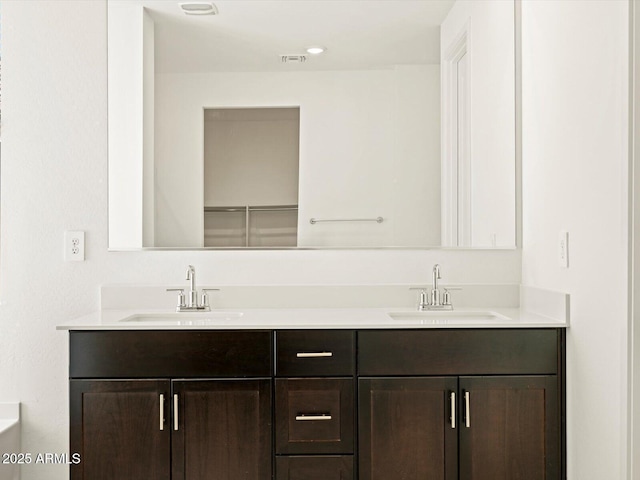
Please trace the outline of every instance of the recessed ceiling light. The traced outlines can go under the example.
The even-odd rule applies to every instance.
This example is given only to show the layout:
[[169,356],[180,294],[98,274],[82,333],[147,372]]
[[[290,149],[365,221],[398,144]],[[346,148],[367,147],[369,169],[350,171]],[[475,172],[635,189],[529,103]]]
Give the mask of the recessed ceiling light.
[[319,46],[313,46],[306,49],[309,54],[313,54],[315,55],[320,54],[326,51],[326,48]]
[[185,14],[190,15],[214,15],[218,14],[218,9],[213,3],[209,2],[186,2],[178,4]]

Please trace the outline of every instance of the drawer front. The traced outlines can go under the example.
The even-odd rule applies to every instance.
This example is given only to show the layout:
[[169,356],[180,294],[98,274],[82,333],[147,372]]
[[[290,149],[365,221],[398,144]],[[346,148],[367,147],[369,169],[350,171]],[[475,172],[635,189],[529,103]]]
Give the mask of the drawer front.
[[358,373],[365,376],[386,375],[457,375],[520,374],[556,374],[558,370],[558,357],[559,331],[555,329],[458,329],[450,330],[358,331]]
[[276,458],[276,480],[353,480],[353,456],[302,456],[290,457],[284,456]]
[[276,331],[276,376],[340,376],[353,375],[355,371],[355,332],[347,330],[306,330],[290,331]]
[[234,377],[263,377],[272,375],[272,335],[270,331],[70,331],[70,378],[109,378]]
[[276,379],[276,409],[275,413],[276,433],[276,453],[281,454],[353,453],[354,441],[354,379],[331,379]]

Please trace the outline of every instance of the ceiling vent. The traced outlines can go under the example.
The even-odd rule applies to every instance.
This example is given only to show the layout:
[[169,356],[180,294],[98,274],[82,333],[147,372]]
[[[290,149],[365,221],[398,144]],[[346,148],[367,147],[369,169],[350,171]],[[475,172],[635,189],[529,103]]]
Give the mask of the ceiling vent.
[[281,62],[284,63],[302,63],[306,62],[307,56],[303,54],[296,54],[294,55],[281,55]]
[[207,2],[186,2],[178,4],[185,14],[190,15],[217,15],[218,11],[217,7],[213,3]]

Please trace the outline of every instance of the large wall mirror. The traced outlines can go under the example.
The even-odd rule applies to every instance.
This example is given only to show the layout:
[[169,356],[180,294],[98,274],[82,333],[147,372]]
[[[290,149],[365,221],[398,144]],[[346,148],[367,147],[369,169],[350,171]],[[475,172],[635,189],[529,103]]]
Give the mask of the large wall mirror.
[[[213,3],[135,0],[108,0],[109,212],[109,249],[114,250],[145,248],[317,248],[427,247],[512,248],[516,246],[516,109],[514,1],[504,0],[320,0],[278,1],[220,0]],[[323,53],[309,53],[308,47],[324,47]]]

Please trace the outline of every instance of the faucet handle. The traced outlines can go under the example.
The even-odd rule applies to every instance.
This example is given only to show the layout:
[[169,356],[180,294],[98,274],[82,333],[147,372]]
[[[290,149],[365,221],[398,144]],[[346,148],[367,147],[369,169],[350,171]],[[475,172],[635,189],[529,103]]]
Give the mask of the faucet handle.
[[427,309],[429,305],[428,297],[426,291],[428,287],[410,287],[409,290],[420,290],[420,292],[418,304],[418,309],[419,311],[423,311]]
[[445,306],[451,306],[451,291],[459,291],[464,289],[461,287],[443,287],[442,301],[442,305]]
[[183,288],[169,288],[165,290],[168,291],[175,291],[179,292],[178,294],[178,298],[177,309],[184,308],[186,305],[186,300]]
[[202,300],[201,306],[206,308],[210,307],[209,300],[209,296],[206,292],[215,291],[220,291],[220,289],[218,288],[203,288],[202,291]]
[[450,293],[447,288],[444,288],[444,291],[442,295],[442,304],[443,306],[447,306],[451,305],[451,297]]

